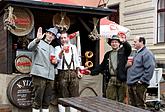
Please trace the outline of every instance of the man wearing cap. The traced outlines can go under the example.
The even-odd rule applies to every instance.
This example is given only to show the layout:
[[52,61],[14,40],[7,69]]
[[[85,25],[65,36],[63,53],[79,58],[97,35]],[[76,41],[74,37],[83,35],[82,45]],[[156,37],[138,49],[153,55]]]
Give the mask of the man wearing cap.
[[51,45],[50,44],[54,39],[56,36],[58,30],[55,28],[50,28],[45,31],[47,32],[42,34],[42,29],[40,26],[37,33],[37,38],[36,38],[28,44],[28,49],[32,51],[33,55],[32,60],[32,66],[31,71],[33,87],[34,97],[32,105],[33,111],[34,112],[40,112],[42,109],[42,112],[49,112],[49,110],[48,108],[50,103],[50,99],[52,95],[53,82],[55,73],[54,65],[58,62],[57,61],[54,54],[54,47]]
[[104,88],[103,91],[104,96],[107,98],[121,102],[125,102],[124,101],[126,94],[126,67],[127,59],[131,52],[131,47],[129,43],[127,42],[125,38],[120,38],[116,35],[113,35],[111,39],[110,37],[108,40],[108,44],[112,47],[112,50],[108,51],[104,56],[104,58],[101,64],[97,66],[96,67],[95,69],[90,72],[91,71],[89,71],[92,76],[94,75],[98,75],[99,73],[103,73],[104,78],[103,81]]

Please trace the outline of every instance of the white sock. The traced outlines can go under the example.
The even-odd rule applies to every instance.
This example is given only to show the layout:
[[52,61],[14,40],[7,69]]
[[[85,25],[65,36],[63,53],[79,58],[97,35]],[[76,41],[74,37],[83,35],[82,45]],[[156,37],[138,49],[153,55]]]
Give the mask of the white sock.
[[42,109],[42,112],[49,112],[49,109]]
[[70,107],[70,112],[77,112],[77,109],[76,109],[72,107]]
[[59,104],[58,103],[58,108],[59,112],[65,112],[65,107]]
[[38,109],[32,108],[32,112],[40,112],[40,109]]

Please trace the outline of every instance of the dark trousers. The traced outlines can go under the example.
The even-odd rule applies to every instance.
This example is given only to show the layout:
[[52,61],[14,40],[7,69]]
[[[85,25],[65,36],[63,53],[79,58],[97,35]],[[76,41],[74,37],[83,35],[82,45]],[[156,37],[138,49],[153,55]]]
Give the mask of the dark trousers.
[[106,94],[106,98],[118,101],[124,103],[124,102],[126,95],[126,91],[127,87],[125,82],[115,81],[116,82],[112,81],[111,82],[111,78],[110,80],[107,87]]
[[37,109],[41,108],[46,109],[48,108],[51,100],[52,94],[52,92],[54,81],[40,77],[36,76],[33,75],[32,77],[33,89],[33,93],[34,95],[32,107]]
[[59,70],[58,81],[58,86],[59,90],[58,88],[59,97],[63,98],[70,97],[78,97],[79,95],[79,80],[77,76],[77,74],[75,70],[70,71],[70,72],[67,70],[61,70],[60,72]]
[[136,85],[128,86],[129,101],[129,104],[133,106],[145,109],[146,107],[145,103],[146,97],[146,93],[148,85],[146,84],[134,84]]

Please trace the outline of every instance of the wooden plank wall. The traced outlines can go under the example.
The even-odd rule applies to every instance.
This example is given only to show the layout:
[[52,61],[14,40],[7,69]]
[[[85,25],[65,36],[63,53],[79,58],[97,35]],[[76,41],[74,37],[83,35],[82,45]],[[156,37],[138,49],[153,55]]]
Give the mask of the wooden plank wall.
[[3,15],[1,15],[0,18],[0,72],[2,73],[6,73],[7,71],[7,36],[5,31],[4,30],[3,19]]
[[14,72],[12,70],[13,63],[12,54],[12,39],[9,34],[7,30],[4,30],[3,17],[3,13],[0,17],[0,73],[10,73]]
[[152,0],[125,0],[124,11],[124,20],[123,22],[125,27],[129,27],[127,28],[131,29],[131,35],[130,40],[132,40],[135,35],[144,35],[146,37],[147,41],[147,45],[153,45],[154,43],[154,21],[155,23],[154,18],[155,14],[154,9],[152,2]]

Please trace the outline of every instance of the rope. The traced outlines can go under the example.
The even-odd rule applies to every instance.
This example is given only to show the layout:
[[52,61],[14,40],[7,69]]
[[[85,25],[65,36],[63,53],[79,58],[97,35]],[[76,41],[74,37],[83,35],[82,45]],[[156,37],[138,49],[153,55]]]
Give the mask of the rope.
[[[69,29],[70,25],[70,19],[66,16],[66,12],[61,12],[60,18],[61,16],[60,21],[60,23],[55,25],[62,31],[65,31]],[[68,21],[68,25],[67,23]]]
[[94,28],[92,32],[91,31],[89,35],[88,35],[91,40],[99,40],[100,39],[100,35],[98,33],[97,29],[97,25],[99,21],[99,19],[97,18],[93,18]]

